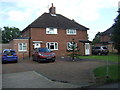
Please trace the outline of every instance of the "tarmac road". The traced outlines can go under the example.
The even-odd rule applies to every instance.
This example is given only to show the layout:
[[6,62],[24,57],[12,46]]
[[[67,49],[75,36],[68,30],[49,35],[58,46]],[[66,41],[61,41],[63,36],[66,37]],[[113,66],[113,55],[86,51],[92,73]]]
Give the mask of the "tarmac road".
[[13,74],[15,73],[32,72],[33,72],[33,71],[50,80],[53,82],[59,82],[63,83],[67,84],[66,83],[74,85],[84,86],[91,85],[95,83],[95,79],[92,72],[93,69],[99,66],[105,65],[107,63],[102,61],[87,60],[73,61],[66,61],[58,59],[57,58],[56,62],[50,63],[38,63],[28,59],[23,59],[25,60],[20,59],[18,63],[10,63],[4,64],[2,65],[3,75],[3,83],[4,81],[3,86],[6,87],[7,87],[8,83],[6,83],[6,81],[9,75],[10,76],[13,72]]

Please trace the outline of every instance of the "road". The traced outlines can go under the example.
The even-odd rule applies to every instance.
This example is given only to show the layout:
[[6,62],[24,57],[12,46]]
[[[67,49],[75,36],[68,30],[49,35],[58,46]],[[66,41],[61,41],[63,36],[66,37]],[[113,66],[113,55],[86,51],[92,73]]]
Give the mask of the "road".
[[44,63],[38,63],[34,61],[27,59],[22,59],[17,63],[11,63],[3,64],[2,66],[3,74],[3,81],[4,81],[6,77],[4,77],[4,75],[15,73],[25,72],[32,71],[36,71],[34,72],[38,73],[43,76],[52,81],[60,82],[65,83],[69,83],[69,84],[85,86],[95,83],[95,79],[92,71],[93,69],[99,66],[105,65],[106,63],[107,62],[93,61],[84,60],[76,61],[66,61],[57,59],[56,62]]

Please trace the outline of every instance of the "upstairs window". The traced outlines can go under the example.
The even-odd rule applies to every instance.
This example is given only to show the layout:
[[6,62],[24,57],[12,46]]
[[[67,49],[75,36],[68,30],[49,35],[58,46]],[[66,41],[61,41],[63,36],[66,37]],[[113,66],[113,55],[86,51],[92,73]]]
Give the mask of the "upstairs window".
[[46,34],[57,34],[57,28],[46,28]]
[[74,29],[67,29],[66,32],[68,35],[76,35],[76,30]]

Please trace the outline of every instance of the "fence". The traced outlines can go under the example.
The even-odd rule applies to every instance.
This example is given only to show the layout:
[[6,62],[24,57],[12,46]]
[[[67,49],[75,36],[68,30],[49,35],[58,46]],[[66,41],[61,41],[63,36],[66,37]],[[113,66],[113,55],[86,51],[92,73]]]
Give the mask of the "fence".
[[1,48],[3,49],[1,50],[8,49],[10,48],[9,44],[0,44],[0,46],[3,46]]

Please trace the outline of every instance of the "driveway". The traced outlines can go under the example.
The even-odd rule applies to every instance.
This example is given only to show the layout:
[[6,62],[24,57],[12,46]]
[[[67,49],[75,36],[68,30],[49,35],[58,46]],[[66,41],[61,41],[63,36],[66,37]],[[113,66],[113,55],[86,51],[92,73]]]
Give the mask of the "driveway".
[[[24,60],[22,59],[18,61],[20,62],[16,63],[9,63],[1,65],[3,66],[2,68],[3,70],[3,83],[5,79],[6,81],[6,77],[4,77],[4,76],[8,74],[24,72],[33,71],[40,74],[41,75],[54,82],[58,82],[67,83],[75,85],[85,86],[94,84],[95,83],[95,79],[93,75],[93,69],[95,69],[95,68],[106,64],[107,63],[102,61],[86,60],[70,61],[71,60],[67,61],[65,59],[61,59],[59,58],[55,61],[57,62],[51,63],[38,63],[34,61],[33,61],[30,59],[24,59]],[[4,82],[4,87],[8,86],[5,83]]]
[[29,71],[25,72],[14,73],[8,74],[4,74],[3,79],[4,77],[3,82],[3,88],[79,88],[82,86],[78,85],[74,85],[67,83],[56,82],[52,81],[45,77],[39,74],[34,71]]

